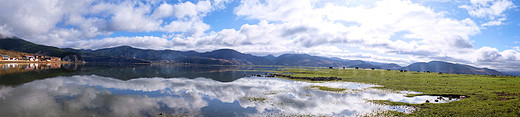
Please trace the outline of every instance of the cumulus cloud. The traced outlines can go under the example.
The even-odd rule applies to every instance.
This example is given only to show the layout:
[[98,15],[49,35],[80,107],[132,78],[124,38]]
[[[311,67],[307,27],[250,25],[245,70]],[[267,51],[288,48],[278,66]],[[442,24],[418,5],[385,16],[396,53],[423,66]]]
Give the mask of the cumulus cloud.
[[170,42],[166,39],[158,37],[148,36],[145,36],[141,37],[124,37],[106,38],[99,40],[81,40],[74,43],[78,45],[75,47],[83,48],[98,49],[114,47],[126,45],[146,49],[162,49],[169,46],[171,42]]
[[15,35],[11,33],[12,32],[8,30],[10,29],[6,29],[9,27],[7,27],[4,25],[5,26],[0,26],[0,38],[2,38],[11,37]]
[[513,50],[520,51],[520,46],[516,46],[512,48],[515,49]]
[[187,36],[201,36],[210,26],[202,22],[202,18],[209,12],[218,9],[224,8],[222,4],[228,3],[228,0],[199,1],[195,3],[189,1],[169,4],[165,1],[135,1],[127,0],[110,2],[101,0],[92,0],[70,1],[56,0],[52,1],[40,0],[32,1],[21,0],[17,1],[5,1],[0,6],[0,23],[2,35],[18,36],[36,43],[62,47],[71,47],[75,45],[66,45],[72,41],[89,40],[101,36],[108,36],[117,31],[136,32],[141,32],[162,31],[170,33],[181,33]]
[[462,63],[464,63],[482,67],[492,68],[503,71],[517,71],[520,66],[520,63],[517,61],[520,61],[520,54],[518,51],[509,49],[507,50],[499,51],[498,49],[484,46],[476,50],[472,50],[470,53],[472,54],[462,54],[458,56],[454,56],[453,55],[454,59],[463,60]]
[[127,1],[115,6],[114,5],[114,9],[112,9],[113,15],[110,19],[110,25],[113,30],[127,31],[138,32],[144,32],[156,30],[159,26],[162,23],[147,16],[145,15],[151,11],[151,9],[149,5],[141,4],[135,4],[129,1]]
[[469,5],[460,5],[459,7],[467,10],[470,15],[473,16],[481,18],[485,18],[489,20],[491,20],[481,25],[484,26],[489,26],[502,25],[504,20],[506,20],[505,15],[505,11],[506,11],[515,7],[516,7],[511,0],[471,0]]
[[[273,54],[278,55],[286,53],[304,53],[318,55],[340,57],[347,59],[363,59],[379,61],[406,61],[399,63],[404,64],[420,61],[441,60],[456,62],[464,61],[466,64],[481,65],[477,62],[487,62],[505,60],[503,54],[513,54],[507,50],[496,51],[491,47],[476,49],[470,37],[477,35],[486,26],[492,26],[503,25],[507,18],[506,11],[516,7],[510,0],[472,0],[457,7],[467,10],[472,17],[468,18],[450,18],[447,11],[440,11],[409,0],[380,0],[372,2],[362,2],[358,5],[342,4],[335,2],[312,0],[249,0],[235,1],[240,4],[234,8],[226,8],[242,19],[259,22],[243,24],[237,28],[208,31],[212,25],[204,22],[206,15],[218,10],[224,9],[230,0],[187,1],[175,3],[160,0],[144,1],[133,1],[125,0],[113,2],[99,1],[78,1],[82,4],[66,1],[35,1],[31,2],[20,0],[18,1],[8,1],[0,5],[0,34],[18,36],[37,43],[61,47],[66,47],[94,49],[124,45],[129,45],[140,48],[206,51],[224,48],[230,48],[247,53],[254,53],[260,55]],[[137,33],[156,32],[161,33],[165,36],[109,37],[117,31]],[[482,18],[487,20],[483,23],[472,18]]]
[[158,8],[157,7],[151,16],[152,18],[157,19],[166,17],[170,16],[174,14],[174,11],[173,6],[167,3],[165,3],[161,4]]
[[[380,52],[380,54],[388,53],[407,54],[416,56],[443,56],[447,54],[457,54],[473,47],[469,39],[469,36],[479,33],[480,29],[478,25],[470,19],[466,19],[458,20],[445,17],[442,12],[436,12],[429,8],[413,2],[405,0],[385,0],[376,2],[373,7],[359,6],[352,7],[333,4],[326,4],[322,6],[315,6],[317,1],[299,1],[296,3],[289,1],[245,1],[234,10],[236,14],[247,18],[264,20],[257,25],[276,27],[274,28],[263,28],[263,30],[273,29],[274,31],[268,34],[276,36],[277,42],[307,48],[324,45],[342,46],[357,46],[367,50],[372,50]],[[390,40],[398,32],[406,32],[403,36],[404,39]],[[244,26],[239,30],[245,30]],[[255,30],[253,29],[247,29],[246,31]],[[452,50],[462,50],[455,52]],[[281,34],[278,32],[285,32]]]
[[502,57],[501,55],[496,48],[485,47],[481,47],[483,48],[478,49],[476,54],[477,54],[477,61],[485,61],[483,62],[495,61],[497,58]]

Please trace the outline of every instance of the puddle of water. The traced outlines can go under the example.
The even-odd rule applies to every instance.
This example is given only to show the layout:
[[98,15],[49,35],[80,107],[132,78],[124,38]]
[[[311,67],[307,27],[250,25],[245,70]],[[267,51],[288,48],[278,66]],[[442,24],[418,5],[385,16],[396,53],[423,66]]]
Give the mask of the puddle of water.
[[[392,92],[370,88],[378,85],[372,85],[348,82],[311,83],[274,78],[250,77],[243,78],[230,82],[221,82],[205,78],[188,79],[184,78],[139,78],[126,81],[112,78],[93,75],[79,75],[67,77],[63,76],[35,81],[14,87],[0,87],[0,116],[70,116],[85,115],[108,116],[154,116],[161,113],[167,115],[210,116],[257,116],[282,114],[283,115],[315,115],[338,116],[352,116],[363,115],[377,111],[392,110],[410,113],[414,108],[402,106],[393,106],[374,104],[366,100],[386,100],[413,103],[423,103],[427,100],[437,98],[437,96],[427,96],[405,97],[406,93],[418,93],[416,92]],[[324,86],[338,88],[346,88],[352,91],[347,93],[323,91],[305,88],[313,85]]]

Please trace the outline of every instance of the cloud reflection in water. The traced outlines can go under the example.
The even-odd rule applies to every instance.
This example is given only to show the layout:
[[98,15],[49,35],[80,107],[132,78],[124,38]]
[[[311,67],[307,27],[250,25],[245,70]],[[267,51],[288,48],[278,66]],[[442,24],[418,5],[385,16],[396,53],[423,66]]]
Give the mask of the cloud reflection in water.
[[[239,79],[232,82],[221,82],[203,78],[190,79],[184,78],[139,78],[126,81],[93,75],[80,75],[69,77],[59,77],[35,81],[15,87],[0,87],[0,98],[1,102],[0,111],[0,116],[75,116],[79,115],[124,116],[154,116],[160,113],[180,115],[199,116],[215,115],[226,116],[248,116],[275,113],[282,113],[287,115],[296,114],[329,115],[356,116],[380,110],[394,110],[410,112],[411,108],[380,105],[370,103],[366,100],[387,100],[414,103],[423,103],[426,99],[431,100],[437,98],[432,96],[404,97],[405,93],[399,93],[370,88],[376,85],[371,85],[347,82],[311,83],[273,78],[248,77]],[[316,85],[340,88],[348,88],[348,93],[338,93],[306,88],[312,85]],[[266,99],[264,100],[248,100],[248,98]]]

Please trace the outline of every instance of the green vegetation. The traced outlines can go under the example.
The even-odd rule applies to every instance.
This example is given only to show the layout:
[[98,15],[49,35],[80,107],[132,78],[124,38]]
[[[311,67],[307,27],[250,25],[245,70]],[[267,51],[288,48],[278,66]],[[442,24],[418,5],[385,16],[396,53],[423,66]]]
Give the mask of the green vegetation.
[[69,52],[68,52],[56,47],[41,45],[35,44],[31,42],[27,41],[17,38],[8,38],[6,39],[1,39],[0,42],[0,49],[23,52],[28,53],[37,53],[44,54],[49,56],[64,57],[68,55],[75,54],[77,53]]
[[256,102],[260,102],[264,103],[266,100],[266,98],[262,97],[246,97],[245,99],[249,101]]
[[406,116],[406,114],[395,111],[375,111],[375,112],[364,115],[360,115],[358,116],[369,117],[379,117],[388,116],[392,116],[397,117]]
[[314,86],[310,86],[310,88],[316,88],[323,91],[326,91],[339,92],[346,90],[345,88],[333,88],[324,86],[320,86],[312,85]]
[[[379,70],[365,70],[343,69],[283,69],[277,73],[295,73],[291,76],[300,77],[337,77],[343,79],[340,81],[357,82],[380,85],[383,87],[376,87],[398,91],[402,90],[424,92],[418,95],[461,95],[470,96],[468,98],[448,103],[432,104],[434,103],[416,104],[400,103],[385,101],[372,101],[376,103],[392,105],[405,105],[417,107],[419,109],[407,116],[496,116],[520,116],[520,77],[498,76],[475,75],[463,74],[444,74],[417,72],[410,71],[406,72]],[[387,112],[393,115],[396,112]]]

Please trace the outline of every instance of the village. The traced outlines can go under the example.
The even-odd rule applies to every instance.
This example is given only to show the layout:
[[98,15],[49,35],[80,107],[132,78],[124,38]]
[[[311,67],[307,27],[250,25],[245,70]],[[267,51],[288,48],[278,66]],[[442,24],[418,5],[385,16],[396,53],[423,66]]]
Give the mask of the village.
[[2,61],[19,62],[61,62],[61,58],[57,57],[46,56],[42,55],[24,55],[20,57],[12,57],[8,55],[0,55],[2,57],[1,60]]
[[62,63],[65,63],[58,57],[48,56],[40,54],[34,54],[19,52],[14,51],[2,50],[0,48],[0,75],[3,74],[15,73],[31,71],[38,70],[53,69],[60,68]]
[[21,52],[5,50],[0,49],[0,63],[47,63],[51,62],[53,63],[58,62],[62,62],[61,58],[52,56],[48,56],[44,54],[40,54],[38,53],[34,54]]

